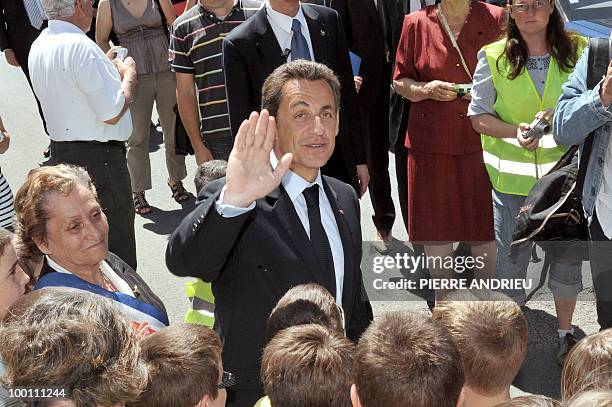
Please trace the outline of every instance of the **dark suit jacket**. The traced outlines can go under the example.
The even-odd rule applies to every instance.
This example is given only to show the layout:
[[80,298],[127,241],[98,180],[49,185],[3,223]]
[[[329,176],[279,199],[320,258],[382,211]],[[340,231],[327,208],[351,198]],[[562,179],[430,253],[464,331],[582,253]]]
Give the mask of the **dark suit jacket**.
[[0,50],[3,51],[9,48],[13,49],[21,66],[27,68],[27,58],[31,45],[41,32],[40,30],[36,30],[31,24],[24,6],[23,0],[0,0]]
[[[279,66],[286,63],[287,57],[281,49],[268,21],[265,6],[252,17],[229,33],[223,42],[223,54],[226,88],[232,133],[236,135],[242,121],[248,118],[251,112],[260,110],[262,85],[267,77]],[[355,102],[355,89],[347,46],[341,22],[336,12],[326,7],[310,4],[301,4],[309,28],[315,60],[326,65],[336,73],[342,85],[340,124],[340,131],[337,137],[336,144],[349,174],[351,183],[354,187],[358,185],[356,175],[355,164],[366,164],[366,157],[359,117],[359,112]]]
[[391,48],[391,34],[389,16],[389,0],[378,0],[383,9],[387,19],[387,29],[383,30],[378,11],[373,0],[331,0],[331,7],[338,11],[343,23],[349,49],[361,58],[360,74],[363,78],[363,83],[357,98],[362,107],[367,107],[376,104],[378,97],[388,97],[391,75],[383,75],[386,60],[385,49],[385,42]]
[[[259,388],[259,366],[265,338],[265,327],[270,312],[287,290],[296,285],[317,281],[314,276],[317,265],[315,253],[290,199],[282,186],[263,199],[259,199],[254,210],[233,218],[223,218],[214,207],[225,181],[221,179],[206,186],[200,193],[195,210],[185,218],[170,238],[166,254],[166,262],[170,271],[179,276],[193,276],[211,282],[215,300],[215,328],[223,342],[223,368],[237,374],[238,388]],[[355,193],[349,185],[324,175],[325,190],[333,209],[343,245],[345,266],[342,301],[346,319],[347,335],[356,341],[372,319],[372,311],[368,300],[362,300],[362,279],[360,269],[362,246],[359,204]]]

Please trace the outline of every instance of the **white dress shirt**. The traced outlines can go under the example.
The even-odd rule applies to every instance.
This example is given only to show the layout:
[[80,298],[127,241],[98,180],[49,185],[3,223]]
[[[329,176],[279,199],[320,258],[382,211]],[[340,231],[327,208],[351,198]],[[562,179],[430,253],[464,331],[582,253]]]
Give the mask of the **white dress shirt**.
[[[300,21],[301,27],[301,31],[307,42],[310,54],[314,61],[316,60],[308,27],[301,5],[301,3],[297,14],[293,17],[288,16],[274,10],[270,5],[268,0],[266,0],[265,7],[266,7],[267,17],[280,47],[283,52],[288,52],[291,48],[291,42],[293,34],[291,30],[293,19]],[[292,57],[289,53],[288,61],[292,61]]]
[[126,141],[132,133],[132,124],[129,112],[125,113],[116,125],[103,123],[117,116],[123,108],[125,100],[121,87],[121,78],[113,63],[92,40],[87,37],[83,31],[73,24],[60,20],[51,20],[31,47],[28,64],[34,91],[40,101],[51,141],[97,141],[104,142],[113,140]]
[[[308,236],[310,237],[310,229],[307,205],[303,192],[307,188],[315,184],[319,184],[319,205],[322,223],[330,244],[333,260],[335,273],[336,291],[335,299],[338,304],[342,305],[342,292],[344,277],[344,252],[341,238],[334,214],[331,205],[323,187],[322,179],[320,169],[314,182],[309,182],[289,169],[281,182],[292,202],[298,216]],[[230,205],[224,204],[223,199],[225,191],[224,186],[220,195],[215,204],[216,209],[219,214],[224,217],[232,217],[240,215],[249,211],[255,208],[256,203],[254,201],[248,208],[240,208]],[[278,160],[272,151],[269,158],[274,169],[278,164]]]

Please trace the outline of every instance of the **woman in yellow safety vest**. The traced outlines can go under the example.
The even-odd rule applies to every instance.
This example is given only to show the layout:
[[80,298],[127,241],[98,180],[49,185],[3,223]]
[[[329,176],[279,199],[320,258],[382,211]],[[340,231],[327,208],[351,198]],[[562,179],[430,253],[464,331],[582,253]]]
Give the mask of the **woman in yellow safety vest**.
[[[564,31],[562,19],[552,0],[513,0],[508,6],[509,17],[503,39],[482,48],[478,55],[479,61],[476,69],[468,114],[475,130],[481,134],[484,162],[493,187],[494,221],[497,250],[496,279],[525,279],[532,247],[526,245],[520,250],[511,254],[510,245],[515,224],[515,218],[527,194],[538,178],[547,173],[568,148],[556,145],[551,134],[524,136],[536,117],[551,123],[555,107],[564,83],[572,71],[586,44],[586,38]],[[562,363],[568,351],[575,343],[574,332],[571,322],[577,295],[582,289],[581,262],[563,263],[552,259],[548,286],[553,293],[559,326],[559,349],[557,360]],[[525,290],[504,290],[508,295],[521,305],[525,302]]]

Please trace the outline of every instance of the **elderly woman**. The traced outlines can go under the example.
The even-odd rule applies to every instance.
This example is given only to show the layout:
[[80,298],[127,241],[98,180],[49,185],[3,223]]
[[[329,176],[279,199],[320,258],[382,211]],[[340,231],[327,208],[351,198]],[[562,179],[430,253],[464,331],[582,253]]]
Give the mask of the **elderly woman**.
[[157,331],[168,325],[168,319],[164,305],[139,275],[117,256],[108,251],[108,237],[109,229],[106,217],[98,202],[95,189],[87,172],[80,167],[62,164],[55,166],[43,167],[32,170],[16,195],[16,233],[22,245],[21,252],[29,251],[31,259],[41,252],[44,256],[44,266],[34,289],[53,286],[63,286],[77,288],[95,293],[111,299],[118,303],[122,311],[136,328],[148,324],[150,331]]
[[164,136],[166,165],[169,176],[168,183],[176,202],[182,202],[190,198],[181,181],[186,177],[185,156],[176,154],[175,149],[175,128],[176,116],[173,109],[176,104],[176,82],[168,60],[169,39],[163,24],[171,25],[176,17],[170,0],[100,0],[96,24],[96,42],[104,52],[110,51],[109,36],[112,30],[116,32],[121,46],[126,48],[136,63],[138,82],[130,109],[133,125],[133,130],[127,145],[127,160],[132,184],[133,198],[136,213],[143,215],[149,213],[153,210],[145,198],[145,191],[152,188],[149,149],[150,122],[154,101],[156,106]]
[[477,277],[489,277],[495,269],[495,251],[492,216],[491,187],[484,166],[479,135],[473,129],[466,115],[469,99],[456,89],[455,85],[471,83],[479,49],[498,38],[504,18],[504,9],[480,1],[462,0],[442,0],[440,4],[429,6],[405,17],[398,50],[394,84],[396,92],[412,102],[405,143],[409,151],[408,166],[408,234],[411,241],[424,242],[426,254],[438,261],[428,262],[431,275],[438,278],[449,277],[452,270],[440,266],[439,258],[445,259],[452,254],[452,243],[457,241],[472,242],[472,254],[481,260],[484,267],[475,269]]
[[30,293],[14,304],[0,329],[0,352],[5,356],[6,368],[4,379],[9,386],[29,388],[57,388],[56,392],[50,395],[58,397],[64,396],[64,400],[45,399],[45,406],[80,407],[119,407],[136,400],[147,384],[148,369],[139,356],[140,346],[137,337],[112,302],[81,290],[48,288]]

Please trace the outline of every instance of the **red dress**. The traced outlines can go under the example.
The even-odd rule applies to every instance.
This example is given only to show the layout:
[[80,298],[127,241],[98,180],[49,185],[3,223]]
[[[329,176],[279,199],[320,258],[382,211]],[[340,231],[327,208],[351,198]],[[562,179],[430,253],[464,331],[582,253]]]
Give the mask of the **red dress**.
[[[491,186],[483,161],[480,137],[472,128],[467,112],[469,101],[459,98],[450,102],[427,100],[411,104],[405,144],[409,151],[408,158],[408,234],[411,241],[429,242],[470,241],[494,241]],[[459,55],[438,19],[435,5],[405,16],[400,42],[397,51],[395,79],[410,78],[420,82],[439,80],[460,84],[472,82],[464,69]],[[473,74],[477,61],[477,54],[480,48],[500,38],[500,29],[505,20],[504,9],[479,1],[472,1],[468,16],[457,41],[469,69]]]

